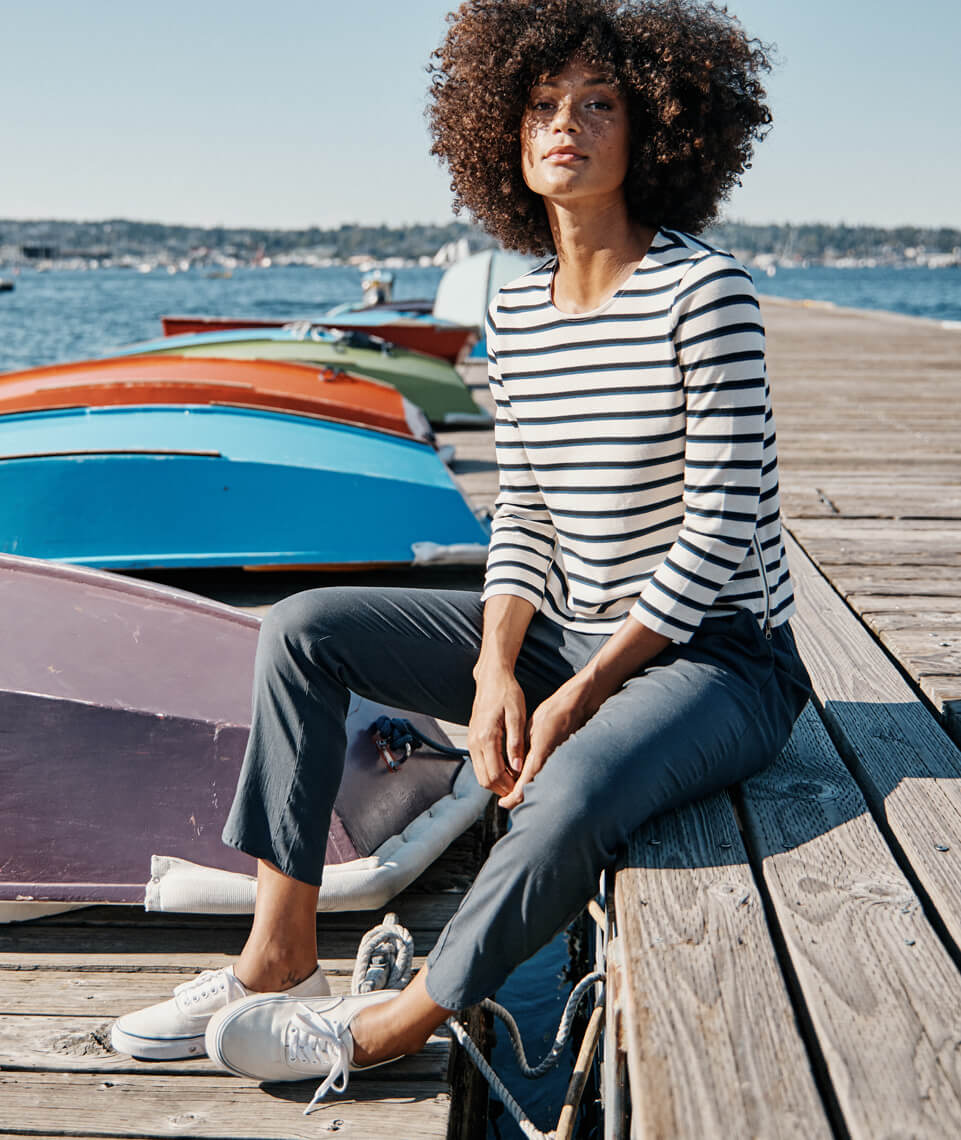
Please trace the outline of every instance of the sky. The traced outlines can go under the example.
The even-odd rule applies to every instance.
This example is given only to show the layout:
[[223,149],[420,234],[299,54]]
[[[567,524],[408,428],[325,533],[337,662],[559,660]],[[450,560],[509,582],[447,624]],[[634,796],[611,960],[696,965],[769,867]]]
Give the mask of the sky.
[[[428,58],[443,35],[451,0],[48,0],[0,0],[0,218],[137,219],[177,223],[280,228],[449,221],[451,197],[446,174],[431,156],[424,118]],[[777,46],[777,68],[767,81],[775,125],[723,212],[726,218],[754,222],[961,226],[961,4],[956,0],[730,0],[728,7],[752,35]]]

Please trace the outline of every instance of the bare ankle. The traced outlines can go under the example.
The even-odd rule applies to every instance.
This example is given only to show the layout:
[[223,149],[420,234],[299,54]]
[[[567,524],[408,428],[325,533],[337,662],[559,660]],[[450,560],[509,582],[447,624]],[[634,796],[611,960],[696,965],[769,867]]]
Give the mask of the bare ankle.
[[246,988],[255,992],[282,992],[302,982],[317,969],[316,957],[311,958],[302,954],[290,955],[253,951],[245,948],[234,967],[234,973]]
[[425,1045],[428,1038],[420,1036],[415,1030],[398,1024],[390,1009],[398,1003],[392,1001],[361,1010],[351,1022],[350,1031],[354,1043],[353,1058],[354,1064],[361,1066],[370,1065],[418,1052]]

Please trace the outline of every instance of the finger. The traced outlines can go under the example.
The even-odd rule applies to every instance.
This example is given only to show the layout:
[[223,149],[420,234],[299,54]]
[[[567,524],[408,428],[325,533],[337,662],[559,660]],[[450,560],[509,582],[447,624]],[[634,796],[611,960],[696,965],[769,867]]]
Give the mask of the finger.
[[526,744],[526,719],[524,706],[522,704],[505,709],[506,749],[507,761],[513,772],[519,774],[522,770],[527,749]]
[[491,733],[481,738],[476,745],[476,760],[474,751],[471,755],[475,773],[481,786],[500,795],[508,794],[513,785],[514,779],[506,770],[502,754],[502,736],[498,733]]
[[527,785],[532,782],[543,765],[545,758],[539,750],[529,752],[520,775],[509,793],[501,797],[499,804],[509,811],[524,801],[524,790]]
[[499,796],[509,794],[513,787],[517,777],[505,764],[502,754],[502,750],[500,746],[495,750],[491,750],[486,758],[489,783],[484,785]]

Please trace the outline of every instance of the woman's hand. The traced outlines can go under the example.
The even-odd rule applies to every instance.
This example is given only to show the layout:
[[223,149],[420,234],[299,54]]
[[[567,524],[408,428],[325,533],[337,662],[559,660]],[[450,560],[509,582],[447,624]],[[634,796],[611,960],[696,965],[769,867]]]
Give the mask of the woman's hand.
[[553,751],[588,721],[603,704],[631,676],[668,646],[671,640],[647,628],[631,615],[608,640],[592,660],[536,708],[528,727],[528,750],[519,776],[510,791],[498,800],[501,806],[511,810],[524,800],[524,787],[536,777]]
[[523,801],[525,787],[540,772],[551,753],[589,720],[601,702],[596,701],[589,679],[580,672],[565,683],[537,707],[529,722],[529,745],[519,776],[508,793],[499,799],[500,806],[511,810]]
[[476,691],[468,732],[468,746],[475,775],[482,786],[503,797],[510,792],[523,765],[526,748],[526,700],[512,670],[504,667],[478,668],[475,674]]

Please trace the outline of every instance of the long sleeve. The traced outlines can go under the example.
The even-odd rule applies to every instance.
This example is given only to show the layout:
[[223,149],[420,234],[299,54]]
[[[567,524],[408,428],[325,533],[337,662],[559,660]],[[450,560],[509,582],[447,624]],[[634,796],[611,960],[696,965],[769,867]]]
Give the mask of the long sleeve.
[[726,255],[714,254],[698,260],[680,281],[672,306],[674,348],[683,383],[685,399],[683,522],[675,540],[630,612],[638,621],[680,643],[690,639],[703,617],[749,554],[758,521],[766,424],[766,380],[764,360],[764,335],[755,288],[747,272]]
[[489,312],[487,322],[489,384],[496,407],[494,434],[495,450],[499,473],[499,491],[491,526],[491,535],[482,600],[504,594],[522,597],[539,609],[543,598],[547,574],[554,557],[555,529],[537,482],[502,380],[497,358],[496,330]]

